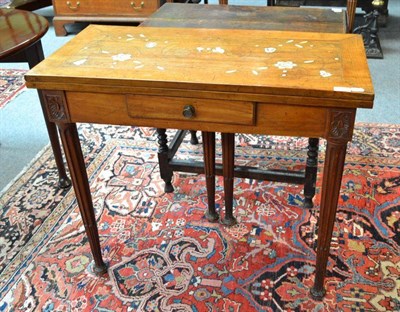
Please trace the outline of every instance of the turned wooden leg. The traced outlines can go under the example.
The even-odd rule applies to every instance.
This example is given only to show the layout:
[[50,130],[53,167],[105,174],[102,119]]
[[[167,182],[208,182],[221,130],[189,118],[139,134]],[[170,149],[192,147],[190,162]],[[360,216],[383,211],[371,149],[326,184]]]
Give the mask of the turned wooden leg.
[[199,144],[198,137],[197,139],[196,131],[192,130],[190,132],[191,137],[190,142],[192,145],[196,145]]
[[325,293],[324,285],[324,281],[329,254],[331,240],[336,214],[337,207],[340,191],[346,153],[347,146],[347,142],[351,140],[355,117],[355,110],[331,110],[329,117],[327,139],[327,144],[325,160],[321,193],[320,213],[318,223],[318,234],[316,264],[316,272],[314,284],[310,292],[312,297],[316,300],[322,300]]
[[307,155],[305,175],[304,194],[304,208],[313,208],[313,197],[315,196],[318,161],[318,150],[319,138],[309,138],[309,143]]
[[208,208],[205,215],[210,222],[216,222],[219,218],[215,208],[215,132],[202,132],[203,149],[204,159],[204,168],[206,179],[206,183],[208,203]]
[[233,193],[234,171],[234,142],[235,134],[231,133],[222,133],[222,149],[223,155],[222,159],[223,163],[224,190],[225,198],[225,216],[222,220],[222,223],[229,226],[235,225],[237,222],[233,215]]
[[170,193],[174,191],[174,189],[172,185],[172,180],[173,172],[169,167],[168,162],[169,164],[169,149],[167,144],[168,142],[166,133],[166,129],[157,128],[158,144],[159,144],[158,155],[160,174],[161,178],[164,180],[165,184],[164,190],[166,193]]
[[103,261],[101,251],[98,230],[93,205],[85,166],[77,131],[76,124],[74,123],[59,123],[58,125],[66,157],[70,170],[73,185],[79,208],[92,253],[94,261],[93,269],[95,273],[99,275],[103,274],[107,271],[107,267]]
[[[56,125],[48,119],[44,105],[44,98],[42,92],[38,89],[38,94],[42,109],[45,122],[54,156],[58,172],[59,178],[58,186],[61,188],[68,188],[71,186],[71,182],[67,175],[63,159]],[[29,68],[33,68],[35,66],[44,59],[43,49],[40,40],[38,42],[25,50],[25,57],[29,65]]]

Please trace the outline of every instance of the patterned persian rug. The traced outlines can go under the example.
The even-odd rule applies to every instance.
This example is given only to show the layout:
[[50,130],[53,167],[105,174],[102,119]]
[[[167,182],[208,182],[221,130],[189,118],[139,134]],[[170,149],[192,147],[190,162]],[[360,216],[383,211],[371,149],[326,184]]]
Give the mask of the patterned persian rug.
[[[400,125],[358,124],[347,157],[325,286],[328,292],[322,302],[313,301],[308,294],[314,280],[316,229],[320,193],[315,196],[316,207],[310,211],[302,208],[302,186],[245,179],[235,179],[235,213],[240,223],[230,228],[205,220],[206,198],[204,175],[174,173],[175,193],[163,195],[163,184],[159,176],[154,129],[144,128],[80,125],[79,129],[89,177],[99,229],[103,256],[109,267],[107,275],[96,277],[90,267],[92,258],[73,191],[56,190],[57,176],[51,151],[48,147],[30,168],[0,197],[0,311],[281,311],[399,311],[400,270]],[[304,167],[307,139],[242,135],[236,137],[236,163],[266,167],[297,169]],[[192,146],[187,140],[181,147],[178,157],[201,159],[201,146]],[[217,178],[216,207],[223,212],[222,180]],[[320,190],[323,159],[321,154],[317,186]]]
[[12,100],[16,96],[24,90],[25,86],[24,74],[28,71],[24,70],[6,69],[0,69],[0,109],[4,108],[8,102]]

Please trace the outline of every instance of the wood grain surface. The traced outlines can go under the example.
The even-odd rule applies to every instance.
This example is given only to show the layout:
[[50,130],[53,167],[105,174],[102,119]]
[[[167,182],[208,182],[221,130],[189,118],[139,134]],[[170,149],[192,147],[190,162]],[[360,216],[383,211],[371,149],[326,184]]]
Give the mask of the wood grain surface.
[[341,33],[346,33],[346,16],[344,10],[336,10],[304,7],[300,8],[294,7],[285,7],[251,6],[250,2],[248,6],[236,5],[201,5],[189,6],[185,4],[175,3],[166,3],[147,19],[140,26],[154,27],[202,28],[255,29],[318,32]]
[[[253,30],[164,28],[148,27],[104,26],[92,25],[79,34],[62,48],[28,73],[26,77],[28,87],[57,89],[62,90],[67,86],[70,90],[75,85],[78,91],[85,85],[87,90],[97,91],[105,87],[145,87],[142,92],[147,93],[146,88],[159,88],[171,90],[190,90],[213,91],[235,95],[245,93],[292,96],[302,96],[304,105],[308,105],[306,98],[311,97],[339,100],[357,100],[348,107],[372,107],[373,89],[364,50],[362,39],[359,35]],[[357,101],[364,101],[361,106]]]

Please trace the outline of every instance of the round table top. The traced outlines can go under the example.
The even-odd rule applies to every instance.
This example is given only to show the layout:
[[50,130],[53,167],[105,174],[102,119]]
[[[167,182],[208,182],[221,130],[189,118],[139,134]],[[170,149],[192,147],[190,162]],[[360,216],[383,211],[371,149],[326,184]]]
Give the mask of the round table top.
[[45,18],[32,12],[12,9],[0,9],[0,59],[22,50],[39,40],[48,30],[49,24]]

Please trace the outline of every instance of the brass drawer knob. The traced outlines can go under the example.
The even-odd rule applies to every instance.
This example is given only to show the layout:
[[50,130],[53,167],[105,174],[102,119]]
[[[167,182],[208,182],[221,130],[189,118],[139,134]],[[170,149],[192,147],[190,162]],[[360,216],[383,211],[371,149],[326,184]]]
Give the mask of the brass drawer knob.
[[143,0],[140,4],[140,6],[136,6],[135,2],[132,1],[130,4],[133,9],[136,10],[140,10],[144,7],[144,3]]
[[183,109],[183,113],[182,113],[184,117],[189,119],[194,117],[195,115],[195,108],[191,105],[185,105]]
[[66,3],[69,9],[73,10],[77,10],[79,8],[80,4],[79,0],[76,4],[76,6],[72,6],[71,2],[69,1],[66,2]]

